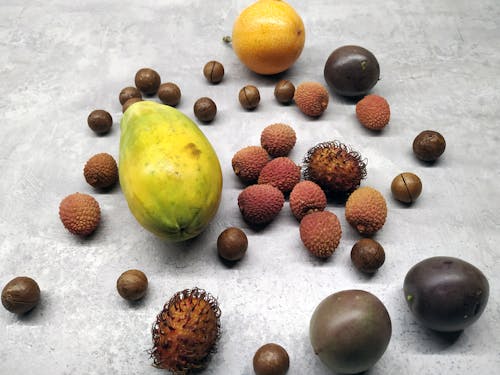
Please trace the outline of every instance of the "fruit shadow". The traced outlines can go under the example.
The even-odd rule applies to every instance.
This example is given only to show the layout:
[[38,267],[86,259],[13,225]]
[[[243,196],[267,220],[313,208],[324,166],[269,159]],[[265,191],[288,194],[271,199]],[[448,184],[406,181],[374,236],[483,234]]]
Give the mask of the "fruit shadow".
[[121,302],[124,308],[132,309],[134,310],[138,310],[146,306],[149,302],[149,297],[150,291],[148,291],[141,299],[134,301],[132,301],[126,300],[122,298],[123,301]]
[[292,65],[288,70],[276,74],[268,75],[261,75],[251,71],[248,72],[248,77],[253,81],[257,82],[257,84],[267,87],[274,87],[279,81],[283,79],[287,79],[292,80],[288,77],[294,76],[293,72],[294,68]]
[[42,290],[39,304],[29,311],[23,314],[17,315],[17,319],[23,324],[36,325],[42,324],[42,322],[45,318],[44,317],[45,313],[48,309],[47,304],[49,303],[48,298]]
[[440,164],[440,158],[437,159],[433,161],[426,161],[416,158],[420,166],[428,168],[431,168],[439,164]]
[[364,98],[365,95],[355,96],[353,97],[343,96],[336,93],[331,90],[329,90],[332,98],[335,102],[340,103],[346,105],[353,105],[355,106],[360,100]]
[[161,260],[161,264],[175,264],[176,268],[183,269],[193,265],[193,260],[204,262],[202,258],[207,246],[203,244],[206,244],[210,242],[207,231],[204,231],[193,238],[178,242],[173,242],[156,237],[154,238],[155,244],[154,248],[157,250],[157,254]]

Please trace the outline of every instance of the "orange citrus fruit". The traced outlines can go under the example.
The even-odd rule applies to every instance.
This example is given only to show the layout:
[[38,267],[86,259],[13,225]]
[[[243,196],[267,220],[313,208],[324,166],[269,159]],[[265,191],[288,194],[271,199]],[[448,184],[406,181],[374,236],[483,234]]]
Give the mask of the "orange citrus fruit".
[[260,74],[275,74],[287,70],[298,58],[303,50],[305,39],[305,31],[302,19],[290,5],[280,0],[258,0],[244,10],[235,21],[232,34],[232,46],[239,59],[251,70]]

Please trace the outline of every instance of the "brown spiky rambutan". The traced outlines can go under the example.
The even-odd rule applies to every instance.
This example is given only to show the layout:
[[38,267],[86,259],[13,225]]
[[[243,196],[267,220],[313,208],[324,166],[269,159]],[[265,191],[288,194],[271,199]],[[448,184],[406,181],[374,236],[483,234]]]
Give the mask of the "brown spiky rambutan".
[[366,159],[363,159],[359,153],[337,140],[320,143],[310,149],[304,159],[304,178],[318,184],[326,193],[339,193],[348,194],[355,190],[360,184],[361,180],[366,177]]
[[169,301],[158,315],[152,329],[153,347],[151,351],[151,356],[154,361],[154,366],[171,371],[174,374],[187,374],[193,371],[200,370],[206,367],[211,356],[216,350],[216,345],[220,335],[220,311],[217,300],[203,289],[194,288],[177,292]]

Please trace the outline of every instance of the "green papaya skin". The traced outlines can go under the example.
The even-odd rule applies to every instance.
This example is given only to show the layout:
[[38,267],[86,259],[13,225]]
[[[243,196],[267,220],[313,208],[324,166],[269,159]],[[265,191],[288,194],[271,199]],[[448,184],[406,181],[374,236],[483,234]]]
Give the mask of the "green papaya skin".
[[212,146],[203,133],[191,119],[175,108],[150,101],[140,101],[130,106],[123,115],[120,126],[121,130],[119,161],[119,172],[120,184],[131,212],[143,227],[158,236],[173,241],[182,241],[196,236],[201,233],[216,214],[220,201],[222,189],[222,173],[218,158]]

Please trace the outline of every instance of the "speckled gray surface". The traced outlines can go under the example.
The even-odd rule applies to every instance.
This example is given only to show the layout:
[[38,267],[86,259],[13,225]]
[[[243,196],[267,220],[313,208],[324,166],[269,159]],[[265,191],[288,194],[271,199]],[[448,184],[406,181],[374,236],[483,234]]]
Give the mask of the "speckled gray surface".
[[[221,42],[222,36],[230,34],[233,20],[250,1],[207,1],[185,0],[127,2],[90,0],[85,2],[3,0],[0,5],[0,74],[2,146],[0,152],[0,286],[18,275],[36,278],[42,290],[42,303],[26,316],[18,317],[0,308],[0,374],[158,374],[147,354],[151,344],[150,327],[163,304],[177,291],[199,285],[218,297],[221,306],[223,332],[218,351],[205,374],[252,374],[251,356],[265,342],[279,342],[291,354],[290,374],[325,374],[329,373],[312,352],[308,337],[309,319],[316,305],[326,296],[341,289],[360,288],[376,294],[386,305],[393,321],[393,338],[384,356],[368,374],[491,374],[500,372],[500,314],[498,265],[500,168],[498,163],[500,82],[499,74],[500,4],[497,0],[463,1],[289,1],[302,16],[306,27],[306,44],[300,59],[289,71],[275,78],[253,75],[238,62],[230,47]],[[118,186],[107,193],[94,191],[83,179],[82,166],[93,153],[108,152],[118,158],[120,107],[117,98],[120,89],[132,83],[136,69],[147,66],[157,69],[163,80],[177,82],[184,94],[178,108],[192,117],[192,105],[199,96],[211,96],[220,109],[214,123],[200,126],[217,150],[223,170],[224,186],[221,205],[215,220],[197,240],[175,245],[162,242],[143,230],[131,215]],[[240,147],[259,143],[260,130],[274,122],[288,122],[297,131],[298,143],[289,157],[299,163],[308,148],[321,141],[338,139],[352,146],[368,159],[368,178],[362,183],[379,189],[388,200],[388,222],[375,238],[386,248],[387,262],[372,279],[358,274],[350,262],[350,249],[359,236],[346,224],[342,205],[328,205],[340,218],[344,234],[337,252],[326,263],[313,259],[301,245],[297,224],[286,205],[277,219],[263,231],[252,231],[242,220],[235,201],[242,187],[231,170],[231,157]],[[430,332],[415,323],[402,298],[402,281],[408,269],[418,261],[435,254],[458,256],[478,266],[490,280],[491,298],[482,318],[454,340]],[[373,91],[389,99],[392,115],[390,124],[380,135],[367,132],[356,121],[353,104],[333,95],[327,111],[319,120],[310,120],[294,106],[281,106],[273,98],[274,85],[281,76],[298,83],[308,80],[323,82],[323,64],[331,51],[344,44],[359,44],[373,51],[381,64],[382,78]],[[102,207],[102,223],[96,234],[85,240],[70,235],[63,227],[57,215],[60,200],[76,190],[94,195]],[[215,242],[219,233],[230,224],[244,227],[250,240],[247,257],[230,269],[216,257]],[[411,150],[412,139],[423,129],[438,129],[447,139],[447,149],[441,160],[431,167],[417,161]],[[146,299],[132,306],[120,298],[115,289],[116,278],[127,268],[142,268],[151,282]],[[390,181],[401,171],[412,171],[421,177],[424,187],[422,196],[411,208],[400,205],[390,197]],[[86,125],[87,113],[96,108],[108,109],[115,118],[112,133],[102,137],[95,136]],[[255,112],[242,110],[236,96],[244,84],[256,84],[261,91],[261,104]],[[224,82],[209,86],[201,73],[205,61],[219,59],[227,69]]]

